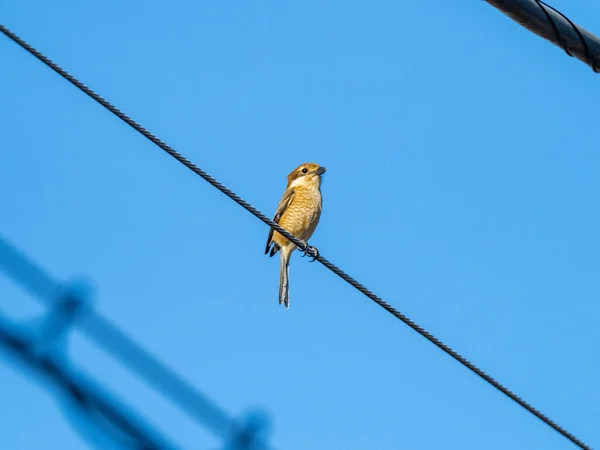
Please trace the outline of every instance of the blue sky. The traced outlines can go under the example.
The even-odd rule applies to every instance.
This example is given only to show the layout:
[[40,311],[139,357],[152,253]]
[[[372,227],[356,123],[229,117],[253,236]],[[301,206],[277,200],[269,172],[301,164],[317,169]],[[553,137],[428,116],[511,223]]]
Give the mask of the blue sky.
[[[598,78],[588,67],[515,24],[484,2],[312,2],[291,5],[281,2],[106,1],[102,2],[24,0],[0,5],[0,21],[264,212],[272,216],[292,168],[311,160],[329,168],[323,184],[324,212],[312,242],[321,253],[593,447],[600,446],[599,283],[600,254],[597,127]],[[291,308],[287,311],[277,304],[279,260],[263,255],[267,227],[2,36],[0,43],[0,136],[2,147],[0,233],[62,280],[83,279],[92,284],[94,306],[232,414],[240,417],[257,408],[269,415],[271,442],[278,449],[570,449],[574,446],[318,264],[293,255],[290,274]],[[6,361],[0,368],[2,448],[87,448],[46,390]],[[83,370],[96,376],[185,449],[218,448],[218,441],[78,334],[70,340],[69,354]],[[44,311],[28,295],[4,278],[0,278],[1,312],[16,320],[28,320]],[[600,33],[600,3],[588,1],[553,0],[552,4],[592,32]]]

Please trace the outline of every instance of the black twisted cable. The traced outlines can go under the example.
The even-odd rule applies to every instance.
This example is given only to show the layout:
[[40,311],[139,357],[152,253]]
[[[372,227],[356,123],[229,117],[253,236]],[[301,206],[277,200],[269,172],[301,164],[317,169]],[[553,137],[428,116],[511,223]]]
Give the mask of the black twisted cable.
[[[565,52],[568,56],[573,57],[573,56],[564,44],[562,37],[558,30],[557,26],[549,12],[543,7],[545,6],[550,7],[540,0],[534,0],[546,17],[552,28],[556,37],[557,41],[559,45]],[[559,11],[554,10],[557,12]]]
[[425,338],[525,409],[576,445],[585,450],[592,449],[571,433],[562,427],[476,366],[464,357],[376,295],[356,280],[318,253],[317,249],[309,246],[303,241],[298,239],[215,179],[140,125],[45,56],[5,27],[0,24],[0,31],[16,43],[99,103],[184,165],[248,211],[295,244],[300,249],[316,259],[327,268]]
[[579,29],[577,25],[572,22],[568,17],[558,10],[550,5],[547,4],[541,0],[534,0],[543,12],[550,24],[553,30],[559,45],[565,52],[568,56],[573,57],[573,54],[568,50],[556,25],[549,12],[543,7],[546,7],[554,11],[567,21],[578,36],[584,48],[585,53],[588,60],[588,63],[592,68],[595,73],[599,72],[598,66],[596,67],[594,59],[588,44],[585,38]]

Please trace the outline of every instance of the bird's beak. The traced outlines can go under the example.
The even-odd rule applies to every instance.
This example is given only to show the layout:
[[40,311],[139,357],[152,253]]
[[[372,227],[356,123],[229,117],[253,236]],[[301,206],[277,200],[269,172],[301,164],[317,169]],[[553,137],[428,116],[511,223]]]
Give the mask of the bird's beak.
[[319,167],[316,171],[315,173],[318,175],[321,175],[326,172],[326,168],[324,167]]

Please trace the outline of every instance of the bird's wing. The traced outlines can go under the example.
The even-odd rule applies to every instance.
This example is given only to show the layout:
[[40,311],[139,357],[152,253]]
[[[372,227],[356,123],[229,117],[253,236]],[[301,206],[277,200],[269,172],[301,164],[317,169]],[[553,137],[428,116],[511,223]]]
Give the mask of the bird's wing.
[[[278,224],[283,214],[291,203],[293,198],[295,194],[294,189],[287,189],[284,194],[277,208],[273,221]],[[266,244],[265,254],[269,252],[269,249],[272,242],[272,238],[274,230],[271,227],[267,239],[267,246]],[[274,253],[273,251],[271,257]]]

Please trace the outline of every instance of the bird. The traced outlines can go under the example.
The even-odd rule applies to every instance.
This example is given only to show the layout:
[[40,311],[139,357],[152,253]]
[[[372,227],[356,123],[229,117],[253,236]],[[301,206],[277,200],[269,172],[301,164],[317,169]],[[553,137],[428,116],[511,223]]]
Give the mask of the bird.
[[[304,163],[293,170],[287,177],[287,187],[276,210],[273,220],[296,237],[306,242],[313,234],[319,222],[322,209],[321,178],[327,169],[315,163]],[[280,251],[280,271],[279,304],[284,304],[285,308],[289,309],[289,263],[292,252],[296,249],[296,245],[271,228],[268,235],[265,253],[271,257]]]

